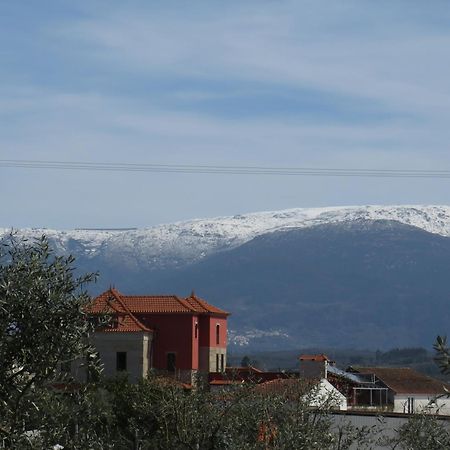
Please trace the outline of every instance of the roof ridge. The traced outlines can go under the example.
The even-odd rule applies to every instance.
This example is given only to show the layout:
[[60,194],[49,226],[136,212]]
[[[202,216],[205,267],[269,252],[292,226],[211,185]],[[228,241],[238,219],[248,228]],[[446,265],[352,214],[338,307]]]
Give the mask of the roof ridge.
[[113,310],[119,313],[122,312],[113,302],[112,304],[111,293],[114,300],[115,299],[126,313],[126,309],[123,303],[120,299],[120,293],[114,289],[112,288],[111,288],[106,291],[103,293],[107,295],[106,296],[105,300],[106,304],[110,306]]
[[192,294],[186,299],[191,299],[193,300],[202,308],[208,313],[213,314],[224,314],[228,315],[230,314],[226,311],[213,305],[212,305],[205,300],[199,297],[194,294]]
[[[229,316],[228,312],[221,309],[194,295],[187,297],[182,297],[174,294],[168,295],[124,295],[114,288],[110,288],[97,297],[93,303],[99,300],[99,305],[103,304],[114,312],[118,312],[130,314],[147,314],[151,313],[160,314],[170,313],[185,314]],[[95,308],[99,310],[100,306]]]
[[176,298],[179,303],[190,311],[193,312],[198,312],[195,308],[190,305],[187,299],[188,298],[182,298],[176,297]]
[[121,294],[122,297],[127,298],[171,298],[180,298],[175,294],[166,294],[146,295],[125,295]]
[[195,306],[190,306],[192,307],[198,312],[196,308],[203,308],[206,312],[210,312],[210,310],[203,305],[199,300],[197,297],[191,295],[191,296],[186,297],[185,300],[187,302],[191,305],[194,304]]
[[122,300],[120,296],[120,293],[114,289],[110,289],[116,299],[124,309],[126,314],[130,317],[135,324],[144,331],[151,331],[151,330],[141,323],[131,312]]

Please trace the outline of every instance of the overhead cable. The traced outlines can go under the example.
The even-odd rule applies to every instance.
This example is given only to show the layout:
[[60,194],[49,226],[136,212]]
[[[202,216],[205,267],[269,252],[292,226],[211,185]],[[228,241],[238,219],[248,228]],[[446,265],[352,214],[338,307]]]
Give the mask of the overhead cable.
[[23,169],[56,170],[101,171],[136,172],[163,173],[198,174],[250,175],[300,176],[329,177],[364,177],[387,178],[450,178],[450,170],[404,169],[379,169],[357,168],[330,168],[308,167],[280,167],[258,166],[230,165],[170,164],[90,162],[71,161],[25,160],[2,159],[0,163],[0,168],[19,168]]

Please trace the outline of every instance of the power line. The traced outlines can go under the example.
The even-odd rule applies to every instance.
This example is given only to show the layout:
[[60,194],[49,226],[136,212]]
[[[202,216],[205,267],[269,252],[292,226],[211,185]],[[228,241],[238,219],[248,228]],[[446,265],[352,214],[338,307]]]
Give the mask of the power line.
[[294,167],[276,167],[229,165],[205,165],[171,164],[123,163],[64,161],[25,160],[15,160],[5,159],[0,161],[0,167],[42,170],[70,170],[93,171],[134,172],[163,173],[198,174],[250,175],[302,176],[329,177],[363,177],[386,178],[439,178],[443,179],[450,178],[450,170],[391,169],[342,168]]

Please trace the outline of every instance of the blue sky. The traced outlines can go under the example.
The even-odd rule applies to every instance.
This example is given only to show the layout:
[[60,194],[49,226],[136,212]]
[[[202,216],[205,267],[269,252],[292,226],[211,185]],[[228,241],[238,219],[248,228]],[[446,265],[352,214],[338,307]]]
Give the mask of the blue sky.
[[[450,4],[446,1],[256,1],[100,1],[0,0],[0,159],[144,163],[398,169],[450,169],[450,69]],[[55,228],[145,226],[185,219],[294,207],[370,204],[450,204],[450,180],[341,178],[81,172],[0,168],[0,191],[2,195],[0,226]]]

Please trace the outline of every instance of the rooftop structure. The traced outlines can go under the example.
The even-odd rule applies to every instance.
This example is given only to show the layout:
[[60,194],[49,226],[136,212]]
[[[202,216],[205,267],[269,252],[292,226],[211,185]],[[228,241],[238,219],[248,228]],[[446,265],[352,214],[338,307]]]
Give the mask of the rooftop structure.
[[226,366],[227,328],[227,319],[229,313],[192,294],[188,297],[181,297],[174,295],[125,295],[112,287],[94,299],[88,310],[94,320],[104,314],[111,315],[111,320],[107,325],[99,326],[92,339],[104,365],[104,373],[108,376],[113,376],[120,372],[127,372],[132,380],[136,381],[146,376],[149,370],[170,375],[186,383],[193,383],[196,375],[224,371]]

